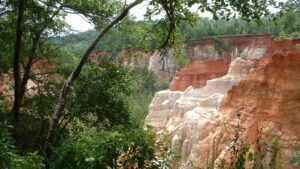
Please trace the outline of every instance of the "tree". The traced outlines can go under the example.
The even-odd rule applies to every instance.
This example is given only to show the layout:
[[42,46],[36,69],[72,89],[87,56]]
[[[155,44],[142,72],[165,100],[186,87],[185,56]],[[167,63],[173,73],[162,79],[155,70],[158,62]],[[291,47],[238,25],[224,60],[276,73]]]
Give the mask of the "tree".
[[[15,93],[14,102],[12,110],[13,114],[13,120],[16,125],[19,121],[19,116],[23,98],[25,93],[26,85],[31,76],[31,68],[34,63],[39,59],[44,57],[42,51],[50,44],[45,42],[46,39],[50,34],[59,32],[64,26],[60,19],[62,6],[56,6],[55,9],[52,5],[56,3],[55,1],[51,1],[45,2],[46,4],[42,4],[32,0],[23,0],[21,1],[3,1],[1,7],[4,11],[1,16],[1,21],[4,23],[3,28],[0,32],[1,36],[1,41],[6,43],[3,54],[1,52],[1,56],[10,55],[10,51],[8,51],[12,48],[10,41],[16,37],[15,51],[14,56],[14,69]],[[15,36],[9,31],[11,26],[14,25],[15,19],[14,13],[17,11],[19,14],[17,21],[17,32]],[[19,7],[18,11],[15,7]],[[22,46],[22,52],[20,51]],[[21,64],[23,68],[20,67]],[[24,26],[24,22],[26,25]]]
[[70,94],[66,107],[68,111],[68,118],[64,121],[69,121],[75,117],[83,121],[89,121],[88,117],[94,117],[90,118],[93,124],[103,124],[109,128],[117,125],[130,126],[130,116],[128,107],[126,99],[132,92],[132,79],[130,76],[128,68],[124,68],[117,64],[105,59],[100,58],[98,64],[96,65],[93,63],[88,63],[83,69],[82,73],[74,83],[74,87]]
[[20,80],[20,69],[19,64],[21,49],[21,43],[23,31],[23,22],[25,4],[25,0],[20,0],[19,4],[18,17],[16,33],[15,54],[14,52],[14,74],[15,84],[14,91],[15,91],[14,95],[15,101],[14,99],[13,110],[13,122],[17,124],[19,120],[19,108],[21,104],[20,95],[21,97]]
[[[73,12],[85,15],[89,19],[97,22],[97,25],[102,25],[108,21],[106,16],[100,14],[112,15],[116,12],[114,8],[98,8],[96,7],[102,4],[108,5],[120,5],[119,1],[116,0],[104,3],[99,1],[87,0],[88,1],[60,0],[21,0],[23,1],[11,0],[0,1],[0,7],[1,11],[0,15],[1,19],[1,24],[0,36],[0,42],[4,44],[4,48],[0,53],[4,61],[8,62],[7,56],[11,54],[10,49],[15,48],[14,64],[15,94],[14,105],[12,108],[14,123],[19,123],[19,116],[26,87],[27,81],[35,75],[31,73],[31,68],[35,62],[43,57],[43,48],[47,48],[49,37],[55,35],[59,34],[64,31],[66,25],[63,19],[66,13]],[[17,23],[17,34],[12,34],[10,31],[17,19],[15,16],[17,12],[22,16]],[[10,41],[16,38],[17,41],[14,46]],[[7,69],[1,67],[1,70],[8,71]],[[25,28],[21,31],[20,31],[22,27]],[[24,21],[26,24],[22,26]],[[20,51],[22,45],[22,53]],[[21,64],[24,68],[20,67]],[[17,10],[19,6],[20,10]]]
[[67,79],[65,83],[64,83],[60,93],[59,98],[52,117],[50,121],[50,125],[45,145],[45,151],[48,155],[49,157],[50,153],[49,144],[51,144],[54,138],[56,130],[58,126],[60,118],[64,115],[64,109],[66,104],[68,93],[69,95],[70,88],[74,81],[79,75],[82,69],[82,68],[87,61],[91,53],[97,44],[102,38],[105,34],[108,31],[116,24],[126,17],[130,9],[142,2],[141,0],[137,0],[130,4],[126,7],[124,9],[118,16],[105,26],[104,27],[97,37],[85,52],[76,68],[74,69]]

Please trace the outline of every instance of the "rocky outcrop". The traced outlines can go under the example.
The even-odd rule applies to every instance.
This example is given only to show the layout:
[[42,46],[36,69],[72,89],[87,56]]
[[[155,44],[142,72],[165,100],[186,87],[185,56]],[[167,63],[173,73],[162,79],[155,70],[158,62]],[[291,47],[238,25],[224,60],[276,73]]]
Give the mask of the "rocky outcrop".
[[[152,125],[160,137],[164,134],[169,134],[172,139],[172,146],[175,152],[181,156],[180,163],[177,168],[215,167],[230,158],[231,154],[231,148],[242,143],[251,147],[249,152],[253,152],[257,161],[248,163],[246,167],[250,168],[259,161],[264,167],[268,168],[270,164],[275,166],[275,168],[300,168],[300,132],[299,128],[300,120],[300,80],[299,76],[300,70],[300,51],[295,48],[296,44],[300,42],[300,40],[292,41],[271,41],[267,50],[262,58],[258,60],[246,60],[238,58],[231,63],[228,73],[224,77],[208,80],[205,87],[196,89],[189,87],[184,91],[171,91],[169,90],[157,92],[149,108],[149,113],[145,121],[145,125]],[[191,162],[194,167],[188,166]]]
[[172,91],[181,91],[185,90],[188,86],[192,86],[194,88],[201,88],[205,86],[207,81],[216,78],[224,76],[228,71],[230,63],[225,61],[223,59],[219,60],[212,60],[204,63],[200,63],[200,62],[196,60],[191,62],[189,66],[183,68],[178,71],[172,81],[169,88]]
[[[250,59],[257,59],[263,56],[268,48],[269,44],[272,39],[271,35],[245,35],[241,36],[231,36],[215,38],[209,38],[197,40],[190,40],[181,42],[174,45],[183,45],[186,53],[186,57],[192,60],[198,61],[202,63],[214,60],[224,60],[230,63],[232,61],[236,58],[239,57]],[[182,65],[177,64],[173,57],[173,51],[171,48],[166,54],[162,60],[162,55],[158,52],[150,53],[146,53],[141,51],[137,49],[124,49],[118,54],[117,58],[123,65],[132,66],[143,67],[147,67],[155,73],[159,77],[160,81],[169,83],[171,82],[177,71],[182,68]]]

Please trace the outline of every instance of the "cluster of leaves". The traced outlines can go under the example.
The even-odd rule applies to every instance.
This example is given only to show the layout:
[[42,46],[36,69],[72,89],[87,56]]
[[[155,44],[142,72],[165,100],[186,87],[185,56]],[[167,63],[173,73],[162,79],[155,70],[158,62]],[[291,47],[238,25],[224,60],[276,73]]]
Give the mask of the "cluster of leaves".
[[232,50],[232,44],[229,43],[223,40],[217,39],[219,38],[214,38],[213,41],[215,50],[219,52],[221,55],[223,52],[227,52]]
[[20,156],[22,155],[17,154],[17,152],[14,146],[14,142],[13,139],[10,134],[10,130],[12,130],[12,126],[11,126],[6,122],[0,122],[0,168],[7,169],[13,168],[18,169],[25,168],[40,169],[45,168],[44,164],[43,162],[44,158],[36,153],[37,152],[31,153],[27,153],[29,154]]
[[[49,45],[54,45],[46,41],[48,37],[52,35],[61,33],[66,25],[62,18],[66,15],[61,12],[59,8],[57,10],[57,1],[46,1],[40,2],[32,0],[28,0],[25,5],[26,11],[24,14],[24,18],[26,18],[26,27],[23,31],[22,41],[22,50],[21,57],[22,63],[25,63],[25,57],[47,58],[47,52]],[[17,11],[19,1],[13,0],[0,1],[0,8],[1,12],[0,21],[0,43],[4,45],[0,53],[0,61],[9,64],[1,65],[0,71],[8,71],[11,66],[16,36],[15,33],[15,29],[17,21],[17,16],[15,12]]]
[[275,39],[280,40],[287,40],[300,39],[300,32],[295,32],[288,35],[284,32],[280,32],[279,36]]
[[125,125],[129,124],[129,116],[128,105],[126,101],[126,97],[130,95],[132,90],[132,79],[129,74],[129,69],[121,67],[116,63],[103,59],[101,59],[97,65],[91,63],[85,67],[82,73],[74,85],[74,89],[71,95],[70,95],[67,108],[69,112],[68,115],[70,117],[77,117],[83,120],[87,120],[88,115],[92,114],[97,116],[98,122],[102,122],[106,121],[109,126],[120,125],[120,124]]
[[192,59],[188,58],[186,50],[186,45],[181,43],[174,45],[171,49],[168,54],[174,59],[175,63],[181,67],[183,67],[189,64],[191,60]]
[[77,136],[66,139],[62,144],[54,150],[54,154],[51,159],[51,164],[50,168],[87,168],[91,169],[102,168],[149,168],[153,169],[164,168],[169,168],[167,161],[163,156],[157,156],[157,144],[154,140],[155,135],[150,132],[146,132],[142,129],[131,128],[127,129],[120,127],[118,127],[110,131],[98,131],[95,129],[89,130],[88,134],[77,135]]
[[96,27],[102,27],[110,21],[114,16],[118,14],[124,5],[122,1],[116,0],[101,0],[103,1],[87,0],[83,1],[79,0],[66,0],[62,2],[65,3],[66,9],[64,10],[71,9],[74,13],[78,13],[84,16],[92,23],[96,25]]

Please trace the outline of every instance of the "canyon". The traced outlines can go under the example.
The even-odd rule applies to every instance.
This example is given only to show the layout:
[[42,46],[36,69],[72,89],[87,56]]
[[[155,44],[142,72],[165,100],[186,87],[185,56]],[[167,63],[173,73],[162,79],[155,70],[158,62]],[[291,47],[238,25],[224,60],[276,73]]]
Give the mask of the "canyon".
[[[160,52],[145,52],[138,49],[131,48],[123,49],[116,55],[116,60],[125,66],[134,67],[147,68],[155,73],[158,77],[160,82],[168,84],[175,79],[180,79],[178,83],[172,83],[170,89],[173,90],[184,90],[190,82],[188,81],[194,81],[196,87],[203,87],[206,83],[206,81],[217,77],[220,77],[226,74],[228,70],[230,62],[236,58],[239,57],[251,59],[260,58],[266,51],[269,44],[272,39],[272,35],[244,35],[240,36],[230,36],[193,40],[189,40],[177,43],[177,45],[182,45],[186,57],[194,62],[191,66],[195,67],[196,72],[184,72],[184,68],[175,78],[175,73],[185,66],[177,63],[173,56],[173,49],[168,50],[164,56],[164,58]],[[44,61],[40,60],[34,64],[32,69],[34,74],[46,75],[51,79],[64,80],[55,73],[48,73],[51,72],[55,72],[55,69],[48,59]],[[0,94],[11,97],[12,93],[11,91],[12,87],[11,80],[7,80],[8,76],[7,74],[0,79],[0,83],[2,83],[0,90]],[[37,93],[37,88],[42,84],[36,84],[38,83],[30,78],[26,94],[30,97]],[[100,57],[108,58],[113,54],[110,52],[93,52],[91,55],[91,60],[96,63]],[[215,68],[215,72],[211,71]],[[187,77],[186,73],[190,74]]]
[[[253,160],[247,161],[247,169],[259,164],[266,168],[272,166],[276,168],[300,168],[300,75],[300,50],[295,47],[300,44],[300,40],[289,40],[277,41],[273,39],[271,35],[245,35],[243,36],[232,36],[185,41],[176,44],[183,46],[185,57],[191,61],[188,65],[180,65],[173,56],[174,49],[170,49],[164,56],[159,52],[147,53],[137,49],[124,49],[115,57],[122,65],[132,67],[147,68],[155,73],[160,81],[170,84],[169,89],[160,91],[155,94],[145,120],[145,126],[152,126],[152,130],[157,134],[157,141],[163,140],[165,136],[169,137],[170,144],[175,154],[180,156],[179,160],[173,167],[178,169],[199,168],[216,168],[229,163],[234,155],[233,149],[242,149],[243,146],[249,148],[244,156],[254,155]],[[60,81],[65,80],[55,73],[57,69],[48,61],[38,61],[32,66],[33,73],[40,77]],[[12,77],[3,73],[0,77],[0,95],[12,99]],[[31,97],[39,92],[43,92],[43,84],[31,78],[26,87],[26,97]],[[108,52],[94,52],[91,57],[92,61],[97,62],[98,57],[108,57],[112,54]]]
[[[300,76],[300,50],[296,48],[296,44],[300,44],[300,40],[291,40],[277,41],[272,38],[262,41],[251,40],[247,36],[245,41],[250,40],[250,47],[244,47],[236,46],[236,50],[243,49],[241,53],[245,53],[247,57],[240,55],[235,55],[233,51],[223,55],[207,55],[197,54],[200,58],[195,57],[191,64],[179,70],[174,77],[169,89],[157,92],[151,102],[145,124],[153,127],[153,131],[157,133],[159,142],[166,135],[170,137],[172,149],[181,158],[173,168],[217,168],[239,159],[234,150],[246,150],[241,147],[248,147],[245,156],[254,155],[253,159],[247,162],[246,167],[250,168],[259,165],[265,168],[300,168],[300,132],[299,128],[300,120]],[[229,62],[230,66],[226,68],[226,64],[220,66],[220,62]]]

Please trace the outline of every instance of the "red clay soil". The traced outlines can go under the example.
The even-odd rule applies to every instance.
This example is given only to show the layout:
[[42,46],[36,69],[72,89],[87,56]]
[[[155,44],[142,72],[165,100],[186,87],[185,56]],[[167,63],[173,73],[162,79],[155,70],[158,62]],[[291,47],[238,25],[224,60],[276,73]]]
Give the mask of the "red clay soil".
[[191,61],[190,65],[186,67],[181,69],[177,72],[170,85],[170,90],[173,91],[181,91],[185,90],[188,86],[193,86],[193,88],[201,88],[205,86],[207,81],[208,80],[224,76],[228,71],[230,63],[223,60],[224,59],[220,59],[218,60],[213,60],[203,63],[198,62],[200,61]]
[[47,80],[63,81],[63,78],[55,72],[57,72],[56,66],[50,60],[46,59],[37,59],[39,60],[34,60],[33,63],[34,63],[31,68],[31,72],[37,76],[39,77],[49,79]]
[[[271,144],[271,140],[276,137],[280,139],[280,144],[278,149],[270,151],[275,153],[271,156],[278,161],[288,161],[292,158],[300,159],[300,155],[295,152],[300,152],[300,75],[300,50],[296,49],[296,44],[300,44],[300,40],[289,40],[284,41],[272,41],[268,50],[264,57],[260,59],[258,70],[241,81],[238,85],[233,87],[228,93],[228,95],[220,108],[220,112],[229,115],[228,122],[232,122],[237,120],[236,114],[241,113],[240,123],[245,130],[244,130],[240,139],[245,139],[247,144],[255,146],[258,140],[262,147],[266,148],[267,144]],[[224,132],[224,136],[233,136],[234,130],[229,131],[229,127],[225,127]],[[299,160],[295,165],[287,168],[300,168]],[[271,130],[267,132],[263,131]]]

